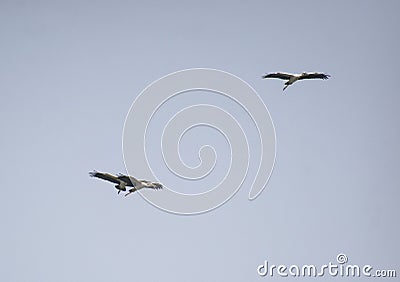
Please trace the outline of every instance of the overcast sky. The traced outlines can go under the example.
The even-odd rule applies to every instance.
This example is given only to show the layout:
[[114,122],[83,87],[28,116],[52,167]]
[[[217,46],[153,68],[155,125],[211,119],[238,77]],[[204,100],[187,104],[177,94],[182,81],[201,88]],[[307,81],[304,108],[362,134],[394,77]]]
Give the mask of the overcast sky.
[[[376,269],[399,269],[399,160],[400,156],[398,70],[400,64],[399,1],[233,1],[150,1],[140,4],[134,1],[4,1],[0,1],[0,126],[1,186],[0,208],[1,228],[0,281],[211,281],[303,281],[302,278],[259,277],[256,266],[264,263],[292,265],[336,263],[338,253],[346,254],[351,264],[370,264]],[[253,164],[241,190],[226,204],[211,212],[195,216],[180,216],[164,212],[149,204],[137,193],[126,198],[117,194],[112,184],[88,177],[88,172],[94,169],[111,173],[125,172],[122,151],[122,132],[126,115],[134,99],[152,82],[172,72],[199,67],[223,70],[242,78],[256,90],[268,108],[275,126],[277,147],[275,168],[266,189],[255,201],[248,201],[247,196],[255,173]],[[196,165],[198,144],[215,144],[216,150],[221,150],[217,172],[209,181],[216,181],[226,166],[224,139],[209,128],[199,128],[185,137],[181,150],[185,162]],[[283,92],[283,81],[260,79],[264,73],[276,71],[298,72],[317,71],[329,73],[332,79],[298,82]],[[161,113],[172,114],[185,105],[199,103],[195,96],[176,97]],[[168,184],[177,181],[165,169],[158,176]],[[338,281],[327,275],[320,281]],[[211,96],[210,102],[224,103]]]

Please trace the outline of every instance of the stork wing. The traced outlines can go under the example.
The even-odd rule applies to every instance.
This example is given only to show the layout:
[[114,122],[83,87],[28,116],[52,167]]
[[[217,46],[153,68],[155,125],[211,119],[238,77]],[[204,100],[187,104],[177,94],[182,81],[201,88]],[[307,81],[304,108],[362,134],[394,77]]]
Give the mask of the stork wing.
[[290,78],[294,76],[293,74],[277,72],[278,73],[273,73],[265,74],[265,75],[261,77],[264,78],[276,78],[285,80],[289,80]]
[[330,75],[322,73],[303,73],[299,78],[299,80],[304,79],[323,79],[325,80],[329,78],[330,76]]
[[152,181],[153,188],[151,189],[160,190],[158,189],[163,189],[163,185],[161,183],[153,182]]
[[101,179],[112,182],[117,184],[121,183],[120,182],[116,176],[106,173],[96,172],[98,171],[92,171],[94,172],[89,172],[89,175],[92,177],[100,178]]

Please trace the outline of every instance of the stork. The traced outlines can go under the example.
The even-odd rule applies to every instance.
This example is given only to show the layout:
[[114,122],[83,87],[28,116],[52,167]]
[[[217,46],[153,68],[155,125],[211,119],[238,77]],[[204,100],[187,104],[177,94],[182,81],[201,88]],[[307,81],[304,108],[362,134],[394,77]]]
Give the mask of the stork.
[[315,73],[310,73],[304,72],[300,74],[294,74],[279,72],[275,73],[271,73],[263,75],[262,78],[276,78],[284,80],[287,80],[283,89],[283,91],[290,85],[294,83],[299,80],[308,79],[321,79],[325,80],[329,78],[331,76],[328,74],[321,73],[313,72]]
[[146,180],[139,180],[131,176],[125,175],[120,173],[118,176],[111,175],[111,174],[94,171],[89,173],[90,176],[102,179],[116,184],[115,187],[118,191],[118,195],[122,191],[126,191],[126,187],[133,187],[124,195],[127,196],[136,191],[144,188],[148,188],[156,190],[164,188],[161,183],[153,182]]

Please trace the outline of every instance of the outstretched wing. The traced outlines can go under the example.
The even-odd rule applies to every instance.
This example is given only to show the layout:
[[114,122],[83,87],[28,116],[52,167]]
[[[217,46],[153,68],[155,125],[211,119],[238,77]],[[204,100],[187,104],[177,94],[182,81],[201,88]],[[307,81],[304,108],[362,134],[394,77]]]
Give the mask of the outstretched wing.
[[273,73],[265,74],[265,75],[261,77],[264,78],[276,78],[285,80],[289,80],[290,78],[294,76],[293,74],[277,72],[278,73]]
[[121,183],[120,182],[116,176],[106,173],[96,172],[98,171],[92,171],[94,172],[89,172],[89,175],[92,177],[100,178],[101,179],[112,182],[117,184]]
[[163,189],[163,185],[160,183],[155,182],[151,183],[153,184],[153,189],[157,190],[162,189]]
[[330,75],[322,73],[303,73],[299,78],[299,80],[306,79],[323,79],[325,80],[329,78],[330,76]]
[[139,180],[143,183],[145,183],[145,188],[148,188],[158,190],[163,188],[163,185],[161,183],[149,181],[150,180]]

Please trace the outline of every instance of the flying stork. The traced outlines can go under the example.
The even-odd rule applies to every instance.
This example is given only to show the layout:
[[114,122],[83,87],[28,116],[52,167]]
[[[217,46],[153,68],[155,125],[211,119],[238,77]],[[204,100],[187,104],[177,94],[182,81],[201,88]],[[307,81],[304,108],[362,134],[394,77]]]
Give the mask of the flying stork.
[[306,79],[321,79],[325,80],[329,78],[331,76],[330,75],[322,73],[316,73],[318,72],[310,73],[304,72],[300,74],[294,74],[279,72],[276,73],[271,73],[263,75],[262,78],[277,78],[285,80],[287,80],[287,82],[285,82],[285,88],[284,86],[283,91],[290,85],[294,83],[299,80]]
[[146,180],[138,180],[132,176],[128,176],[120,173],[116,176],[107,173],[103,173],[95,171],[89,173],[90,176],[102,179],[117,184],[115,187],[118,191],[118,195],[122,191],[126,191],[126,187],[133,187],[124,195],[127,196],[134,192],[143,188],[148,188],[156,190],[164,188],[161,183],[153,182]]

